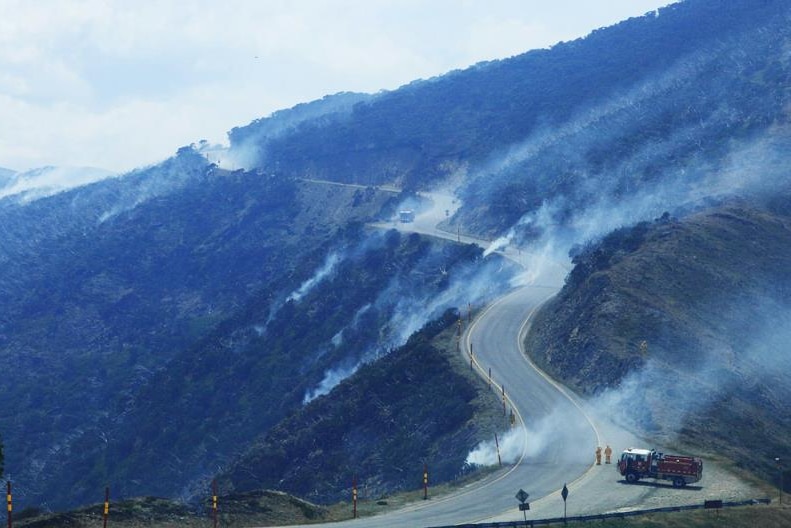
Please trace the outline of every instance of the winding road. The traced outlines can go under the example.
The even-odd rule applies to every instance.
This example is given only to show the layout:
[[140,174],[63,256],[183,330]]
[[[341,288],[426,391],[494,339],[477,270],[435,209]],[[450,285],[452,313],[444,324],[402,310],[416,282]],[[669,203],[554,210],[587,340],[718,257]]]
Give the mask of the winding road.
[[[505,395],[506,405],[517,417],[515,424],[502,443],[504,450],[512,450],[514,460],[503,469],[456,492],[427,501],[421,501],[389,513],[326,525],[341,528],[423,527],[485,522],[523,520],[515,495],[522,488],[530,494],[531,509],[527,519],[559,517],[565,513],[560,491],[566,483],[570,491],[567,504],[569,516],[650,507],[698,503],[711,498],[734,500],[761,496],[761,491],[745,484],[733,475],[715,465],[708,464],[701,485],[678,489],[662,485],[628,485],[623,483],[612,465],[594,465],[594,450],[597,445],[611,444],[616,454],[626,447],[645,445],[628,432],[596,416],[596,411],[542,372],[531,362],[523,344],[535,310],[558,291],[555,270],[548,270],[546,281],[535,276],[531,286],[519,287],[484,309],[463,334],[461,352],[467,361],[471,359],[479,374],[488,380],[491,367],[493,390]],[[434,215],[425,214],[421,221],[397,227],[455,240],[454,234],[435,230]],[[485,241],[474,240],[470,242],[482,245]]]
[[420,502],[391,513],[332,524],[338,527],[394,527],[441,526],[481,521],[516,509],[515,493],[521,488],[527,490],[531,497],[542,497],[579,478],[589,469],[596,438],[595,430],[575,403],[551,381],[530,365],[523,354],[521,344],[529,314],[557,290],[547,287],[525,287],[516,290],[488,307],[473,323],[463,337],[465,355],[472,349],[476,365],[481,373],[491,365],[494,381],[498,388],[505,386],[507,405],[513,408],[518,418],[516,426],[524,431],[515,435],[518,440],[518,463],[452,494],[425,502]]

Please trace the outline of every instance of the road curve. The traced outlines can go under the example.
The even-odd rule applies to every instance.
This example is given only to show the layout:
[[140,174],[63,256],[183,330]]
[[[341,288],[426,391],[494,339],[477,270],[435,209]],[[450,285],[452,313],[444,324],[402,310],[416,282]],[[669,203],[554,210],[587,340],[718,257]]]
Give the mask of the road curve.
[[518,418],[512,440],[505,439],[505,443],[516,443],[515,461],[502,470],[457,492],[425,502],[419,502],[387,514],[330,524],[334,527],[352,526],[361,528],[439,526],[477,522],[517,509],[516,492],[524,488],[533,500],[550,494],[577,479],[590,468],[596,437],[595,431],[579,407],[553,383],[528,362],[522,351],[521,340],[528,315],[557,290],[547,287],[524,287],[513,291],[488,307],[474,321],[463,337],[463,354],[468,358],[472,349],[476,369],[488,377],[488,368],[492,369],[493,388],[501,392],[504,385],[508,410],[513,409]]

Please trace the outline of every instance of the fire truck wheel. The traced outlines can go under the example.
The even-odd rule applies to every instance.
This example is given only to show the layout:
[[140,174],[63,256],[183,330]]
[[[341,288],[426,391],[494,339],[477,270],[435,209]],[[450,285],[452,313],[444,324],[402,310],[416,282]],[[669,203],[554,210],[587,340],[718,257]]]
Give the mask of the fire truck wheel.
[[630,472],[626,474],[626,481],[629,483],[636,483],[639,479],[638,475],[634,472]]
[[685,486],[686,482],[684,478],[682,477],[677,477],[673,479],[673,486],[676,488],[680,488]]

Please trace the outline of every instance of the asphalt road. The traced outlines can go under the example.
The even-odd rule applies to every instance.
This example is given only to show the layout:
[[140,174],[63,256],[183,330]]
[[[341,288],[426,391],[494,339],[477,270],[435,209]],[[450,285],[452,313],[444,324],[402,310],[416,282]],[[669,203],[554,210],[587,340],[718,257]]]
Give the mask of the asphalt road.
[[578,479],[590,468],[597,439],[595,431],[580,408],[556,385],[531,366],[521,351],[520,337],[525,330],[525,319],[540,303],[556,291],[552,287],[525,287],[514,291],[489,307],[475,321],[464,337],[464,354],[468,359],[471,346],[476,368],[488,378],[488,368],[492,369],[493,389],[501,392],[504,385],[508,412],[513,408],[518,418],[513,435],[516,440],[503,439],[503,443],[516,444],[514,464],[480,482],[447,496],[418,503],[388,514],[331,524],[340,527],[409,527],[449,525],[481,521],[517,509],[516,492],[525,489],[533,500],[560,490],[564,484]]

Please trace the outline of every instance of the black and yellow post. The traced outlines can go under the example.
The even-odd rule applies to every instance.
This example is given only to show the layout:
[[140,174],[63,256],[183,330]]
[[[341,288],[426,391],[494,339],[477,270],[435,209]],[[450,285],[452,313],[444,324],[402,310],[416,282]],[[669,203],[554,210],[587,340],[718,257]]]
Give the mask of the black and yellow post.
[[217,528],[218,524],[218,504],[217,487],[216,480],[212,480],[212,504],[213,524],[214,528]]
[[12,491],[11,482],[10,479],[7,483],[7,524],[8,528],[12,528]]
[[357,483],[357,479],[356,474],[353,479],[353,487],[352,491],[353,505],[353,518],[356,519],[357,517],[357,506],[358,496]]
[[106,487],[105,492],[105,498],[103,512],[103,528],[107,528],[107,524],[109,515],[109,487]]
[[428,477],[427,464],[424,463],[423,482],[424,491],[424,495],[423,500],[427,500],[428,498]]

